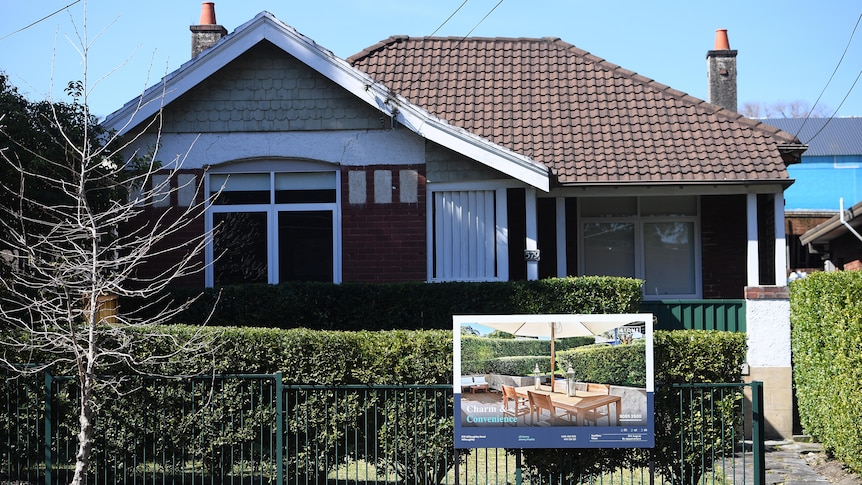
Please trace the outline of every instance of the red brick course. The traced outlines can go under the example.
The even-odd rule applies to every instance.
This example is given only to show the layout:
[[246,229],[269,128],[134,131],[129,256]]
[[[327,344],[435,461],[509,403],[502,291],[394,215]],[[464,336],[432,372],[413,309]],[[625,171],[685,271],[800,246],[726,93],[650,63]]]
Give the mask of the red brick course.
[[[424,166],[394,166],[363,166],[366,176],[367,196],[365,204],[348,204],[348,179],[346,172],[342,177],[342,278],[344,282],[384,282],[425,281],[427,272],[426,263],[426,231],[425,177]],[[392,170],[394,188],[391,203],[379,204],[373,202],[374,183],[373,176],[375,170]],[[414,203],[400,203],[400,185],[397,178],[400,170],[416,170],[419,174],[418,201]]]
[[745,288],[745,299],[750,300],[780,299],[784,300],[789,299],[789,288],[785,286],[749,286]]

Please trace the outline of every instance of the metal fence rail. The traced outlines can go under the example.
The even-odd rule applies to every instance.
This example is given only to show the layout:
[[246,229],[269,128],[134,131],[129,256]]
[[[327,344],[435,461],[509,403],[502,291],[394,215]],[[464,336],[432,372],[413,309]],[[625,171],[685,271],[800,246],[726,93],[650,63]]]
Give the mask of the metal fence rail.
[[[764,483],[761,412],[761,384],[701,384],[668,387],[657,401],[655,450],[515,450],[493,449],[457,450],[453,449],[453,397],[451,385],[365,386],[284,386],[280,374],[194,377],[186,379],[126,378],[98,404],[89,484],[184,484],[194,485],[249,484],[405,484],[612,483]],[[75,462],[77,424],[75,379],[48,375],[4,379],[0,385],[5,410],[0,412],[0,483],[37,484],[69,483]]]

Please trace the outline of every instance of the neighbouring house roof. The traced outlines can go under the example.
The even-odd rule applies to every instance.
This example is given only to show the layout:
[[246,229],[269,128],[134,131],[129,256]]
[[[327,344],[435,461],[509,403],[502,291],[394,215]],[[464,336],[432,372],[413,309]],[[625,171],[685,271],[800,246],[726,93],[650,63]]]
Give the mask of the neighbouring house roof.
[[220,40],[214,45],[166,76],[159,82],[106,118],[102,124],[106,129],[125,134],[151,119],[165,106],[171,103],[259,43],[267,40],[291,55],[396,121],[421,136],[544,191],[550,190],[549,171],[547,167],[533,160],[526,154],[514,151],[446,121],[402,97],[366,74],[277,19],[268,12],[262,12]]
[[696,98],[622,68],[556,38],[414,38],[395,35],[347,59],[350,64],[437,117],[548,166],[562,185],[698,183],[779,183],[789,185],[786,163],[797,161],[803,147],[793,135]]
[[[812,245],[816,246],[826,244],[839,237],[852,232],[841,220],[840,210],[839,213],[821,224],[805,232],[800,238],[800,242],[805,245]],[[854,231],[858,232],[862,231],[862,200],[844,211],[844,221],[852,227]]]
[[853,117],[851,118],[784,118],[764,119],[763,122],[795,135],[810,148],[804,154],[808,156],[843,156],[862,155],[862,117]]

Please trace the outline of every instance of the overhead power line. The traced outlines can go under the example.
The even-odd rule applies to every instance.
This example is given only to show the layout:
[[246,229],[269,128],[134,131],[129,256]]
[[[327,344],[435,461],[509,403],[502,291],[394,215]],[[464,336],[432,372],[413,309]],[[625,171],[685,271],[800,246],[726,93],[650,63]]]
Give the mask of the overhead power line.
[[[853,39],[862,19],[862,14],[860,14],[848,40],[847,44],[837,64],[830,77],[814,104],[811,108],[794,136],[798,138],[799,135],[810,118],[811,115],[830,84],[834,78],[848,51]],[[804,143],[808,143],[816,137],[829,123],[835,116],[854,88],[859,79],[862,74],[861,70],[854,82],[848,90],[838,107],[829,118],[811,138]]]
[[430,37],[434,36],[437,32],[441,29],[466,5],[469,0],[464,0],[460,6],[451,14],[447,17],[445,21],[432,32],[429,36]]
[[36,25],[41,22],[73,6],[82,0],[76,0],[71,3],[42,18],[26,26],[19,29],[0,38],[0,41],[5,40],[5,39]]

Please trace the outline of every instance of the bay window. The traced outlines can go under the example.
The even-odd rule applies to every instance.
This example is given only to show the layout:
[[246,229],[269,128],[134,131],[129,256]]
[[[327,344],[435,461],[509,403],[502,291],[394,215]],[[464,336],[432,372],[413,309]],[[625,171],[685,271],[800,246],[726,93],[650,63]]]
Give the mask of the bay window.
[[306,161],[302,166],[305,170],[292,172],[276,171],[241,171],[256,168],[247,164],[229,167],[230,171],[211,170],[207,182],[207,190],[213,201],[206,215],[206,228],[213,233],[206,251],[206,281],[208,286],[249,283],[277,283],[287,281],[311,281],[340,282],[340,248],[338,172]]
[[698,201],[696,196],[676,197],[605,197],[579,198],[580,216],[580,274],[632,277],[644,280],[644,298],[649,299],[672,298],[700,298],[700,255],[698,217]]

